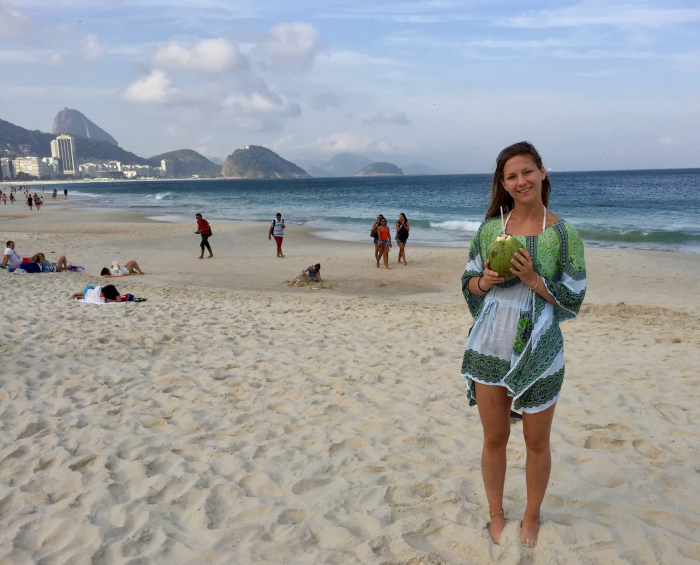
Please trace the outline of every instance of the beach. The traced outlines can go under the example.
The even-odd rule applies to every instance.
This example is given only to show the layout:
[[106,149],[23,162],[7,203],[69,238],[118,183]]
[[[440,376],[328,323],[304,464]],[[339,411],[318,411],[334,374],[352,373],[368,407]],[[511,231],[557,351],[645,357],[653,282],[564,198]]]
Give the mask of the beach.
[[[287,225],[283,260],[275,257],[275,242],[267,239],[269,222],[212,222],[214,259],[200,260],[196,225],[151,221],[145,214],[111,210],[72,210],[66,202],[49,200],[37,213],[20,204],[0,207],[1,240],[13,239],[20,256],[41,252],[54,259],[63,254],[86,271],[19,275],[0,272],[2,304],[0,402],[0,564],[374,563],[379,564],[685,564],[700,562],[700,419],[697,408],[700,397],[700,254],[595,248],[586,251],[589,287],[580,317],[563,325],[567,371],[552,430],[552,474],[544,504],[538,545],[533,551],[519,546],[519,521],[525,507],[524,444],[520,422],[512,425],[504,506],[507,523],[501,546],[493,545],[486,529],[489,517],[480,471],[482,432],[476,407],[469,408],[460,369],[471,318],[459,286],[467,249],[407,245],[408,266],[396,265],[397,247],[390,254],[392,270],[376,269],[372,244],[329,240],[311,235],[317,228]],[[95,306],[69,300],[87,284],[106,284],[97,275],[101,267],[135,258],[147,275],[108,281],[148,302]],[[328,289],[293,288],[285,283],[317,261]]]

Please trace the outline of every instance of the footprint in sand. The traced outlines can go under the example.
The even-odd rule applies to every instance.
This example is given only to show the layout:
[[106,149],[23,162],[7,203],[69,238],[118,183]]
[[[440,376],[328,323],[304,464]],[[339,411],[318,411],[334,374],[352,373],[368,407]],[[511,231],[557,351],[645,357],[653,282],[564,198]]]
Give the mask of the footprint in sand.
[[391,504],[412,504],[429,497],[436,493],[439,489],[437,485],[428,483],[419,483],[411,487],[388,487],[384,499]]
[[279,487],[271,480],[269,476],[263,473],[254,473],[245,476],[238,484],[245,490],[247,497],[273,497],[280,496],[281,492]]
[[641,439],[637,439],[632,442],[632,444],[635,450],[641,455],[648,458],[655,459],[661,459],[666,457],[666,453],[660,449],[654,446],[646,440]]
[[627,443],[626,440],[619,439],[599,434],[593,434],[585,439],[584,448],[589,449],[599,449],[609,451],[619,451],[623,449]]

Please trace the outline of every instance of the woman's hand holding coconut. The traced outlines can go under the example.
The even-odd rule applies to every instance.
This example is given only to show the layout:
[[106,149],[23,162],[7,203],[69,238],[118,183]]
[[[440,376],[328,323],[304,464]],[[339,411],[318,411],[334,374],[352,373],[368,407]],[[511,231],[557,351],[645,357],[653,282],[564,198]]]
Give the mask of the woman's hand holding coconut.
[[504,278],[497,272],[490,269],[490,260],[486,260],[482,277],[473,277],[469,282],[469,290],[474,294],[481,296],[485,296],[492,286],[504,282]]
[[520,248],[520,252],[514,254],[514,258],[510,260],[513,265],[509,270],[515,275],[526,285],[532,289],[538,282],[538,275],[536,274],[531,256],[525,248]]

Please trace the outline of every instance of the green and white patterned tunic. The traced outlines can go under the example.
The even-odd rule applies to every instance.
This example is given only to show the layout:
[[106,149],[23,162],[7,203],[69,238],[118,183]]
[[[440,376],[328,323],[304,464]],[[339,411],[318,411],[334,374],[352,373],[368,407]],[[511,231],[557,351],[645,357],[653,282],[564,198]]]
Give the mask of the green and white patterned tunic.
[[482,223],[472,241],[469,252],[469,261],[462,279],[462,289],[474,322],[470,330],[462,367],[462,375],[467,381],[469,405],[476,405],[475,382],[506,387],[508,395],[514,398],[514,409],[528,413],[537,413],[554,404],[559,396],[564,376],[563,337],[558,324],[576,317],[585,296],[586,278],[583,244],[574,227],[561,219],[537,236],[514,236],[529,253],[533,260],[534,267],[557,304],[553,305],[528,288],[519,278],[493,286],[484,297],[472,294],[467,286],[471,277],[482,275],[489,245],[502,231],[501,218],[493,218]]

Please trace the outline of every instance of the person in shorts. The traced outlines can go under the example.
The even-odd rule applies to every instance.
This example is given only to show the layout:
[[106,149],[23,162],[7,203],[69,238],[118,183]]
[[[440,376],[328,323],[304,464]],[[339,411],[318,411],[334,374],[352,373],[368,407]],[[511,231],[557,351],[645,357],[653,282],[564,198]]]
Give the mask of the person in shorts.
[[208,240],[212,233],[211,228],[208,222],[202,218],[202,214],[196,214],[196,218],[198,229],[195,233],[201,235],[201,240],[200,244],[201,250],[200,259],[204,258],[204,253],[205,247],[209,252],[208,258],[213,257],[213,253],[210,246]]

